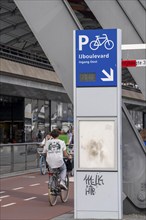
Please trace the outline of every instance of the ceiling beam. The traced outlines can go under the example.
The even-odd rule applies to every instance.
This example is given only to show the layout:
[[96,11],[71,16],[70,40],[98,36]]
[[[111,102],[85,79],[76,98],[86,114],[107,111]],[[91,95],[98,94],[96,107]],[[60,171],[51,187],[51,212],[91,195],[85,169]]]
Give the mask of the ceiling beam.
[[20,10],[19,12],[18,8],[16,8],[12,11],[8,11],[0,14],[0,19],[7,18],[9,17],[7,16],[13,16],[17,14],[19,14],[21,17]]
[[137,50],[142,49],[146,49],[146,44],[124,44],[126,45],[122,45],[122,50],[136,50],[139,49]]
[[19,27],[26,23],[25,21],[19,23],[13,24],[0,30],[0,35],[5,34],[10,31],[14,30]]
[[37,41],[31,44],[29,44],[29,45],[24,47],[23,50],[27,50],[33,48],[35,48],[39,46],[38,42]]
[[32,32],[29,32],[23,35],[19,36],[18,36],[12,40],[8,41],[5,45],[9,46],[13,46],[12,45],[21,41],[25,41],[26,39],[26,42],[28,37],[33,37],[34,36]]

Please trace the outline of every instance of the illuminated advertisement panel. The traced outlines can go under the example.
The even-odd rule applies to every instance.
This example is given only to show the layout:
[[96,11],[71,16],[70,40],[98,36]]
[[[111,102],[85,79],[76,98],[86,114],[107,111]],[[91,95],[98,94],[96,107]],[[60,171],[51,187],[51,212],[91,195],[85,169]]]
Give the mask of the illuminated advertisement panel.
[[78,120],[78,144],[79,142],[78,149],[79,150],[78,167],[79,169],[83,169],[108,170],[113,170],[117,169],[117,152],[116,145],[117,147],[116,132],[116,119],[114,118],[109,118],[99,119],[95,118],[83,119],[83,118]]

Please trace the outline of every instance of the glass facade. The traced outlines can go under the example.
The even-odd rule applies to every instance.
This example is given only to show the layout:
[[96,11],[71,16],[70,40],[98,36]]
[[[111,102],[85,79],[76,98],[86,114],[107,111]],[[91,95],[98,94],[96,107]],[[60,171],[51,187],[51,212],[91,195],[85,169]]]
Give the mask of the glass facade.
[[0,143],[14,143],[18,142],[19,143],[24,141],[24,102],[24,98],[16,97],[4,96],[0,96]]
[[25,142],[36,141],[34,142],[38,141],[38,136],[39,130],[41,133],[41,139],[43,139],[47,133],[56,127],[62,128],[65,122],[68,126],[72,125],[73,121],[73,107],[71,103],[65,103],[52,101],[28,99],[26,97],[25,102]]
[[73,107],[71,103],[65,103],[48,100],[41,100],[25,98],[17,97],[4,96],[0,96],[0,143],[17,143],[30,142],[34,142],[38,141],[38,132],[41,131],[41,139],[43,139],[46,134],[54,128],[56,127],[63,128],[66,132],[73,123]]

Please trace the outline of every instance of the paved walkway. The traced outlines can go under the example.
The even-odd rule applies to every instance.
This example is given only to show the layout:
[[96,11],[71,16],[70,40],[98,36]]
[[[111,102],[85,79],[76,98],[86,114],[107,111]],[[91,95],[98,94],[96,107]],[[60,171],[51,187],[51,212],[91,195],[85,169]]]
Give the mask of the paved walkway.
[[[123,220],[146,220],[146,216],[144,215],[140,215],[133,214],[129,215],[125,215],[123,216]],[[74,213],[72,212],[68,213],[65,214],[52,219],[50,220],[74,220]],[[86,220],[84,219],[79,219],[82,220]],[[113,219],[108,219],[111,220]],[[96,220],[95,218],[94,220]]]

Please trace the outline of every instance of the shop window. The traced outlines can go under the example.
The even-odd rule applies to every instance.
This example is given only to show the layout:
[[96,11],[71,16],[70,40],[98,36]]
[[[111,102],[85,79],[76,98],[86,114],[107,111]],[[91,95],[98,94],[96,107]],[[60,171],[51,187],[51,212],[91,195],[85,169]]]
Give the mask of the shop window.
[[0,143],[13,143],[17,142],[19,143],[24,141],[24,98],[19,97],[5,96],[0,96]]

